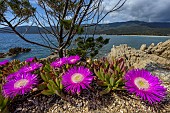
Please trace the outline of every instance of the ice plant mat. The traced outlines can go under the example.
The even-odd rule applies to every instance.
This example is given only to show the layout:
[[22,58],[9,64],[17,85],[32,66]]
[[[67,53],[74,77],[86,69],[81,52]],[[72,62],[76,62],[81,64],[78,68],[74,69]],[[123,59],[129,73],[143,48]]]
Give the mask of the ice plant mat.
[[[99,89],[93,91],[85,90],[84,90],[80,96],[72,96],[68,95],[66,96],[67,100],[64,100],[59,97],[55,96],[50,96],[48,97],[43,95],[33,96],[29,96],[27,97],[23,100],[18,100],[11,104],[10,109],[14,111],[12,112],[19,113],[170,113],[170,82],[168,82],[170,79],[170,69],[162,68],[161,68],[157,66],[150,65],[146,68],[149,70],[153,73],[159,75],[160,78],[164,81],[163,83],[166,88],[168,88],[168,95],[163,102],[157,105],[152,106],[147,103],[143,102],[138,98],[134,95],[131,95],[124,91],[120,91],[112,92],[110,94],[102,96],[99,96],[99,92],[102,88],[97,88]],[[94,89],[96,88],[96,84],[94,83],[93,82]]]

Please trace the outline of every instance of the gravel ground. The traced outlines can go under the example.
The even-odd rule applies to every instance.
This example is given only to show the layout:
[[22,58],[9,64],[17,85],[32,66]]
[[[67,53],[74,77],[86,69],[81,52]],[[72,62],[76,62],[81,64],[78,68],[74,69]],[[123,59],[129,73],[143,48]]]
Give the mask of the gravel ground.
[[[168,94],[166,98],[160,103],[155,105],[150,105],[146,102],[142,102],[139,98],[134,95],[130,95],[125,91],[119,91],[111,92],[111,93],[107,95],[99,96],[99,92],[101,89],[99,86],[97,90],[92,89],[88,90],[84,90],[81,94],[82,95],[73,95],[75,96],[66,95],[65,99],[61,99],[60,97],[56,96],[50,96],[48,97],[43,95],[39,95],[35,96],[36,95],[31,95],[24,99],[20,97],[17,101],[12,103],[10,107],[11,112],[14,113],[170,113],[170,71],[169,67],[159,66],[161,65],[149,64],[151,65],[147,65],[146,69],[150,71],[154,74],[160,77],[163,81],[164,86],[168,88]],[[91,84],[95,87],[96,87],[96,83]]]

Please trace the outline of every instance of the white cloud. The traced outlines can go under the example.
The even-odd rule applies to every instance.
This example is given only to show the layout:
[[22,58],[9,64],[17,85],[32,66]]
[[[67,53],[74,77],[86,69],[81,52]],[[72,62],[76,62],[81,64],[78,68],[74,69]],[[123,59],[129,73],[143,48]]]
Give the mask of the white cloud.
[[[168,21],[170,22],[169,8],[170,6],[170,0],[127,0],[123,7],[117,11],[110,14],[105,18],[105,21],[115,22],[120,21],[140,20],[141,21]],[[103,6],[104,4],[105,8],[105,12],[106,12],[112,8],[116,3],[114,2],[118,2],[115,0],[104,0]]]

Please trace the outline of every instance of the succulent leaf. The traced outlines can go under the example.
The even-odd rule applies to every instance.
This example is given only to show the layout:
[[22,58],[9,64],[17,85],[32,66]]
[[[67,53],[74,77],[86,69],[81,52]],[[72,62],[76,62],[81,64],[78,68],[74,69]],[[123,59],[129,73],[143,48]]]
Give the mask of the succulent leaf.
[[122,88],[124,84],[123,83],[123,77],[127,70],[126,66],[124,65],[124,61],[121,57],[121,59],[116,59],[112,58],[112,61],[110,61],[105,58],[101,59],[103,60],[95,61],[94,64],[94,72],[98,78],[100,80],[97,80],[98,85],[104,86],[108,86],[107,87],[105,90],[101,91],[101,94],[105,94],[110,92],[111,90],[124,89]]
[[64,89],[63,88],[62,82],[60,80],[60,90]]
[[100,94],[101,96],[110,92],[111,90],[110,86],[109,88],[108,86],[106,89],[100,92]]
[[58,78],[56,78],[55,81],[58,87],[59,85],[60,87],[60,82]]
[[51,85],[49,84],[47,84],[48,89],[53,92],[54,92],[54,91]]
[[0,83],[0,113],[9,113],[7,106],[8,103],[10,102],[8,98],[6,98],[3,96],[1,90],[2,92],[2,87]]
[[48,79],[42,72],[40,75],[42,79],[46,82],[48,81]]
[[60,92],[57,90],[56,89],[55,94],[58,94],[56,95],[61,96]]
[[50,90],[43,90],[41,93],[48,96],[51,95],[55,94]]
[[114,78],[112,77],[110,77],[110,83],[112,87],[114,84]]
[[44,90],[47,86],[47,84],[46,83],[42,83],[37,86],[38,90]]
[[44,71],[49,72],[50,72],[51,66],[50,68],[50,64],[46,64],[44,68]]

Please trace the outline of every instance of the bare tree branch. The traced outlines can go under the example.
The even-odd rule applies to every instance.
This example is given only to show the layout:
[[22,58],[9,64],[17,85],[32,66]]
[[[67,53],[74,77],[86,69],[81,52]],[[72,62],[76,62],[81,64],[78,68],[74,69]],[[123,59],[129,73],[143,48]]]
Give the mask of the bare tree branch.
[[15,27],[12,26],[8,20],[6,20],[6,18],[1,14],[0,13],[1,18],[2,16],[4,20],[9,26],[20,38],[29,43],[33,44],[44,47],[52,49],[56,49],[57,48],[53,48],[42,44],[39,44],[39,43],[28,40],[19,33],[15,28]]
[[[50,0],[38,0],[37,12],[36,10],[35,12],[33,6],[25,5],[20,1],[15,1],[11,3],[7,0],[5,0],[2,5],[3,6],[0,10],[1,14],[0,15],[0,25],[6,26],[11,28],[11,30],[7,32],[12,32],[12,31],[17,34],[20,38],[29,43],[34,44],[51,49],[51,51],[56,49],[59,53],[60,57],[64,56],[62,55],[63,50],[70,46],[70,42],[72,42],[74,36],[82,30],[82,27],[86,29],[91,26],[95,26],[94,29],[94,34],[96,30],[96,25],[100,23],[107,15],[121,8],[127,0],[120,0],[108,11],[104,14],[104,7],[102,7],[102,2],[103,4],[104,0],[57,0],[54,2]],[[19,33],[16,29],[19,25],[22,25],[29,20],[31,19],[29,18],[33,19],[33,23],[29,26],[35,25],[34,24],[38,27],[38,32],[42,38],[46,43],[45,44],[37,42],[32,41],[25,38],[25,35],[31,27],[27,28],[24,34]],[[54,37],[52,38],[55,39],[56,43],[55,43],[51,41],[49,36],[50,34]],[[8,13],[9,13],[13,16],[11,17],[7,16],[3,16]],[[16,10],[16,6],[19,9],[21,10]],[[4,33],[7,30],[3,29]],[[41,11],[38,11],[40,7]],[[15,2],[17,3],[19,4],[15,4]]]

